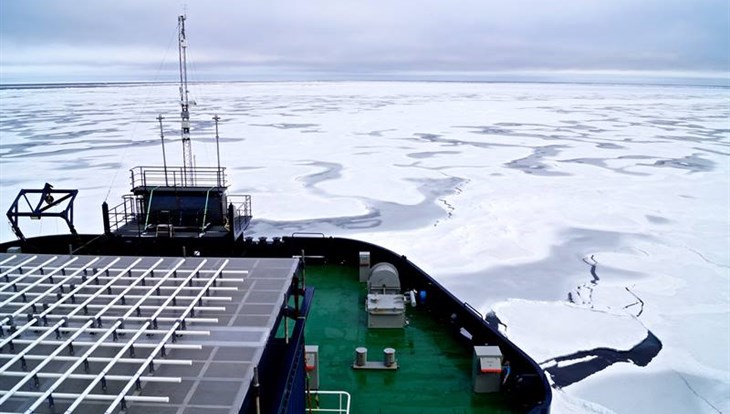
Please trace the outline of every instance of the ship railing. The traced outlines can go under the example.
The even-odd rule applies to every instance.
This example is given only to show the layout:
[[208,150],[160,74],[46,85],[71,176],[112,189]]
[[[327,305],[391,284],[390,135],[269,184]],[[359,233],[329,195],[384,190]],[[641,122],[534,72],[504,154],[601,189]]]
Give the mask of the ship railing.
[[238,235],[246,229],[252,217],[252,200],[250,195],[228,195],[228,202],[233,205],[234,213],[234,234]]
[[219,168],[215,167],[200,167],[186,168],[178,166],[158,167],[160,166],[138,166],[130,170],[132,188],[155,186],[176,187],[227,187],[225,169],[224,167]]
[[[134,224],[138,228],[137,230],[141,231],[141,223],[140,219],[142,216],[142,206],[140,205],[141,199],[131,194],[123,195],[123,201],[118,205],[109,209],[108,212],[109,228],[113,233],[127,226]],[[125,228],[129,231],[129,226]]]
[[324,413],[349,414],[351,397],[350,394],[345,391],[336,391],[312,390],[308,392],[309,397],[308,402],[307,413]]

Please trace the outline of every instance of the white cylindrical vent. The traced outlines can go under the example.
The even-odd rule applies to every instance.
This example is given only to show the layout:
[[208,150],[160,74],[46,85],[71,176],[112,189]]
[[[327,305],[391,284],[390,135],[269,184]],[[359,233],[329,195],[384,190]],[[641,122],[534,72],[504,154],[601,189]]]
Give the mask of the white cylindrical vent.
[[384,363],[386,367],[390,367],[394,365],[395,361],[395,349],[393,348],[385,348],[384,351]]
[[367,361],[367,348],[365,347],[357,347],[355,351],[356,353],[356,365],[360,367],[365,366],[365,365]]

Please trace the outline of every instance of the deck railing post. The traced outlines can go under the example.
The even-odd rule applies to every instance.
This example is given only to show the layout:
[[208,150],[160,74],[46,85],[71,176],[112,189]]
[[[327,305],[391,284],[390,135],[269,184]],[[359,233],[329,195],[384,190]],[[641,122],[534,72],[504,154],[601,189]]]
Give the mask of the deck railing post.
[[228,213],[227,211],[229,225],[230,237],[232,241],[235,241],[237,232],[238,232],[237,224],[235,220],[234,210],[234,206],[231,202],[228,207]]
[[104,232],[107,236],[111,234],[109,211],[108,205],[106,201],[102,203],[103,223]]

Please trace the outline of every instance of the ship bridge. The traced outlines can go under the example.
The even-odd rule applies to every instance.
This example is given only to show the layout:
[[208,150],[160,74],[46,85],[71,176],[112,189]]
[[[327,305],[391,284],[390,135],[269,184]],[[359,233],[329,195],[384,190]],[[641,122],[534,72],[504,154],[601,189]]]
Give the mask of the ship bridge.
[[183,238],[222,237],[241,238],[252,217],[250,195],[231,195],[227,193],[227,178],[223,167],[195,167],[191,168],[179,167],[140,166],[130,169],[130,177],[132,193],[124,196],[122,203],[115,207],[111,208],[104,204],[105,233],[125,237],[174,237]]

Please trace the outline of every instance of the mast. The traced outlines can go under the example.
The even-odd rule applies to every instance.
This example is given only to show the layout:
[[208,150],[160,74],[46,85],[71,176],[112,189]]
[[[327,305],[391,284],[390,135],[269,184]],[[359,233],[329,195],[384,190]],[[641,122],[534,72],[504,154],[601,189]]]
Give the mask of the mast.
[[193,185],[193,173],[192,152],[190,136],[190,131],[189,108],[186,53],[187,45],[185,30],[185,24],[186,16],[181,14],[178,18],[178,27],[179,31],[178,35],[179,45],[180,94],[181,114],[181,134],[183,149],[183,185]]
[[218,128],[220,117],[216,114],[212,119],[215,121],[215,137],[216,141],[217,159],[217,184],[220,188],[221,184],[221,174],[220,159],[219,136],[219,132]]

